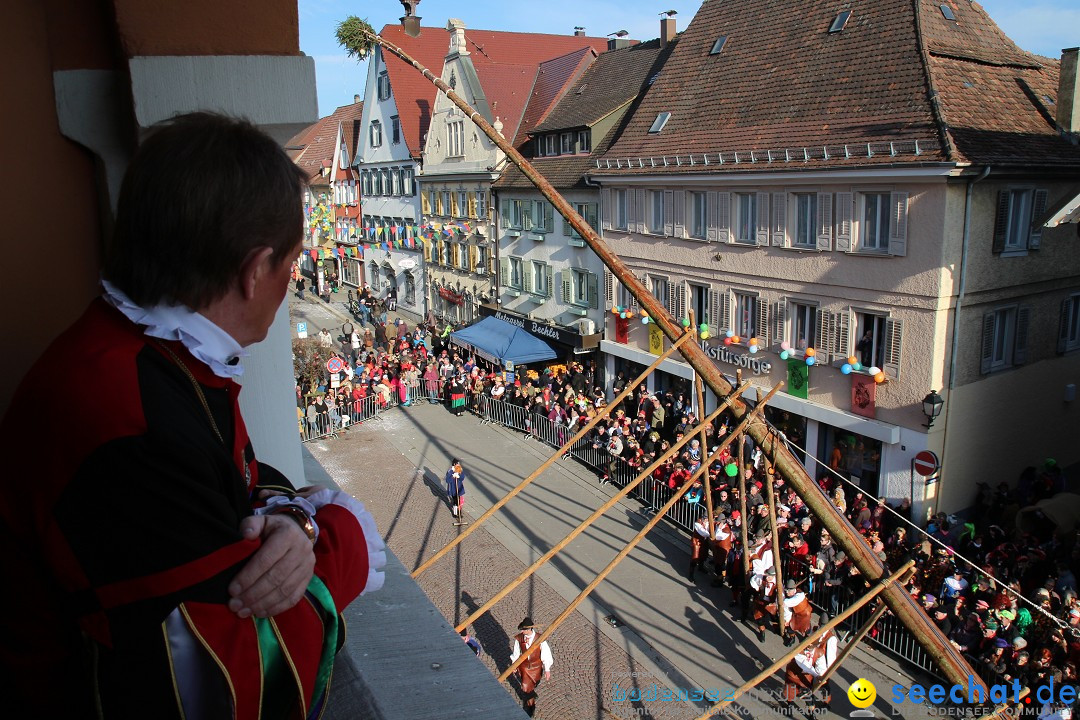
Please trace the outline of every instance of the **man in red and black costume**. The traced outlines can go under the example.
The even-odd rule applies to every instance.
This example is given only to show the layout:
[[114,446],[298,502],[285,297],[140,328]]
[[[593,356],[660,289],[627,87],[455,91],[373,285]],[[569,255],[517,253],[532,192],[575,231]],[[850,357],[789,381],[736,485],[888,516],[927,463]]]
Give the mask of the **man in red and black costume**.
[[[287,290],[291,264],[301,249],[303,175],[273,140],[249,123],[204,112],[173,118],[148,136],[132,160],[121,190],[113,237],[104,257],[104,292],[40,359],[19,387],[1,426],[0,445],[9,466],[0,500],[0,568],[9,585],[0,606],[0,674],[6,711],[13,717],[304,718],[319,716],[325,705],[333,661],[345,635],[339,612],[360,593],[381,587],[384,546],[364,505],[335,490],[310,488],[296,492],[281,473],[257,461],[237,404],[243,348],[264,339]],[[56,378],[70,375],[70,347],[80,350],[80,391],[73,396]],[[42,433],[61,406],[73,433]]]
[[838,653],[838,638],[832,630],[828,630],[819,637],[788,663],[785,672],[784,698],[788,704],[794,703],[800,690],[813,691],[814,695],[810,700],[809,709],[828,709],[831,702],[831,692],[827,680],[817,688],[813,687],[836,661]]

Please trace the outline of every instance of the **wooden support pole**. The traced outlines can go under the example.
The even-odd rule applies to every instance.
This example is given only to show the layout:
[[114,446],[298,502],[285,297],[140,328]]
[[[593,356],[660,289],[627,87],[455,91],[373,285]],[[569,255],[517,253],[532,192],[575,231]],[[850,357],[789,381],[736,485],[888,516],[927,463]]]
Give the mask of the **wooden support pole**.
[[[814,692],[824,685],[858,644],[870,631],[889,609],[884,602],[879,601],[878,605],[867,620],[846,643],[844,647],[839,653],[833,664],[828,667],[825,673],[816,679],[813,686]],[[911,575],[911,572],[896,581],[901,585],[905,584]]]
[[[750,566],[748,535],[748,528],[749,520],[747,516],[746,499],[747,490],[745,472],[746,463],[745,454],[745,433],[741,433],[738,438],[739,446],[736,455],[736,461],[738,476],[740,523],[740,537],[742,545],[741,560],[743,571],[743,584],[740,590],[740,603],[743,610],[747,607],[745,593],[749,592]],[[736,369],[736,379],[741,385],[742,369]],[[742,618],[745,619],[745,612]]]
[[811,634],[794,648],[727,696],[720,702],[698,717],[697,720],[708,720],[725,707],[733,702],[748,690],[771,676],[818,639],[827,631],[834,628],[899,580],[914,566],[914,560],[909,560],[896,572],[887,578],[881,580],[864,595],[826,624]]
[[[622,260],[555,188],[476,110],[435,74],[391,42],[365,29],[366,37],[420,72],[441,91],[492,141],[568,222],[672,342],[685,335],[685,330]],[[886,566],[872,551],[869,545],[835,509],[831,502],[798,460],[782,443],[777,443],[764,423],[750,426],[749,433],[764,453],[773,455],[776,467],[865,578],[870,581],[882,578],[886,572]],[[902,588],[890,586],[884,593],[885,600],[894,614],[911,632],[948,681],[955,684],[966,684],[972,676],[985,694],[989,690],[959,650],[953,647],[920,606]],[[728,397],[733,387],[697,343],[687,343],[681,350],[683,356],[717,397]],[[742,418],[750,409],[744,402],[736,401],[731,408],[735,417]]]
[[[709,551],[712,552],[713,543],[715,539],[715,526],[711,482],[708,471],[703,475],[703,488],[707,518],[707,523],[709,535],[708,542]],[[703,387],[700,378],[695,371],[694,382],[699,416],[705,417],[705,410]],[[703,460],[708,451],[706,427],[707,422],[701,419],[699,441]],[[694,334],[698,332],[693,311],[691,309],[690,314],[691,330]],[[715,565],[715,554],[713,560]]]
[[1014,718],[1018,718],[1023,709],[1023,701],[1031,692],[1030,688],[1024,686],[1019,695],[1019,703],[1006,703],[989,714],[981,717],[985,720],[1004,720]]
[[[765,486],[767,502],[771,515],[770,528],[774,568],[776,577],[776,595],[777,619],[781,637],[785,632],[786,626],[783,602],[784,597],[781,549],[779,545],[779,535],[777,523],[777,510],[773,480],[773,473],[769,472],[766,476]],[[766,462],[766,468],[771,470],[771,466]]]
[[656,369],[668,357],[690,338],[691,334],[687,333],[676,341],[636,378],[593,418],[556,451],[550,457],[506,495],[494,504],[454,539],[410,574],[415,579],[464,540],[486,520],[530,484],[568,451],[573,448],[574,444],[610,414],[611,409],[615,407]]
[[[707,471],[708,466],[732,441],[734,434],[718,448],[716,453],[712,456],[692,475],[682,485],[615,557],[575,598],[569,605],[533,643],[538,644],[546,640],[577,607],[633,549],[682,497],[696,480],[698,475]],[[743,418],[742,427],[748,426],[764,408],[766,403],[785,384],[781,382],[771,389],[766,397],[760,400],[757,407]],[[526,658],[527,654],[523,654],[500,675],[499,682],[504,681]]]
[[[629,483],[582,522],[563,539],[527,568],[516,578],[495,594],[454,629],[459,632],[469,626],[534,573],[540,567],[552,558],[604,513],[631,492],[642,482],[651,476],[653,471],[659,467],[670,457],[676,454],[693,436],[686,435],[643,470]],[[747,386],[743,386],[714,411],[714,416],[718,416]]]

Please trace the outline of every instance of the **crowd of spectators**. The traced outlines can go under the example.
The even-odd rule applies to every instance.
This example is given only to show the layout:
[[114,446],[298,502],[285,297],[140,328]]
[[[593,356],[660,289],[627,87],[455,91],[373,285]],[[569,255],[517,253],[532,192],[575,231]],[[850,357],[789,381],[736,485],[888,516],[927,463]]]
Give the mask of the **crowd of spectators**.
[[[1064,490],[1064,473],[1050,460],[1040,469],[1028,468],[1013,486],[1002,481],[994,491],[982,484],[970,520],[939,514],[924,522],[912,516],[908,498],[892,504],[879,500],[822,464],[819,486],[886,565],[894,569],[913,558],[917,566],[906,587],[954,646],[968,657],[988,682],[1010,682],[1014,678],[1033,690],[1048,683],[1076,685],[1080,648],[1080,604],[1077,600],[1076,575],[1080,568],[1078,532],[1064,533],[1048,524],[1035,533],[1021,533],[1013,524],[1019,508]],[[298,411],[309,432],[322,432],[362,418],[361,404],[371,396],[378,405],[444,402],[452,412],[483,410],[525,433],[535,434],[541,425],[554,433],[549,439],[558,445],[596,416],[627,383],[619,372],[606,393],[602,371],[591,363],[573,363],[535,371],[520,367],[509,382],[504,372],[449,344],[449,327],[423,324],[411,329],[399,319],[388,330],[375,312],[367,320],[375,326],[338,335],[339,348],[333,350],[346,365],[339,387],[297,388]],[[787,604],[761,595],[770,585],[763,562],[752,563],[750,579],[743,574],[742,524],[746,526],[752,560],[761,560],[763,541],[771,551],[771,528],[776,525],[784,577],[813,603],[820,624],[869,587],[855,566],[748,437],[730,445],[708,469],[715,535],[696,541],[688,574],[692,581],[709,566],[713,585],[729,585],[733,607],[742,606],[744,619],[753,607],[783,607]],[[656,505],[667,499],[718,447],[736,421],[726,414],[702,426],[683,392],[650,392],[641,385],[615,406],[575,449],[588,449],[600,482],[630,479],[688,434],[694,438],[658,466],[647,481]],[[745,459],[746,517],[740,511],[738,476],[729,469],[740,449]],[[697,516],[704,516],[707,504],[700,481],[685,496]],[[766,501],[766,483],[772,483],[777,509],[774,517]],[[334,336],[324,331],[319,340],[333,346]]]

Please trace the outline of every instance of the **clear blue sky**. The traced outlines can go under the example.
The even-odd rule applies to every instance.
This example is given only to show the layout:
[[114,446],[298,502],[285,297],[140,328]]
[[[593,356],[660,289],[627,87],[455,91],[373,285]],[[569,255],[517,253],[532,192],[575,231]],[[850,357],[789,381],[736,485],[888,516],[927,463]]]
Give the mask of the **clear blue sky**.
[[[508,31],[571,34],[575,26],[584,26],[589,35],[600,36],[622,29],[628,30],[632,38],[646,40],[659,36],[659,11],[675,9],[679,31],[685,28],[701,3],[693,0],[657,0],[653,2],[638,0],[547,0],[537,3],[482,0],[421,0],[418,10],[425,26],[444,27],[449,17],[458,17],[469,27]],[[366,66],[344,56],[334,37],[336,24],[352,13],[364,18],[377,30],[389,23],[396,23],[403,13],[399,0],[378,0],[366,2],[339,0],[298,0],[301,50],[315,58],[320,116],[329,115],[336,107],[353,102],[353,95],[363,95]],[[1059,57],[1061,48],[1080,46],[1080,4],[1075,0],[1035,0],[1031,2],[1011,0],[984,0],[981,4],[1007,35],[1026,50],[1050,57]]]

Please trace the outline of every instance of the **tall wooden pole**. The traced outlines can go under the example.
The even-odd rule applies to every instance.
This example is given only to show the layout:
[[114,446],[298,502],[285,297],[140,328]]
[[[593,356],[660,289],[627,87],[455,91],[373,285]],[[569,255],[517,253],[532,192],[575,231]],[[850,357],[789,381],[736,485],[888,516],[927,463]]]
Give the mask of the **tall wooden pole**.
[[864,595],[826,624],[811,634],[795,647],[751,679],[728,695],[720,702],[698,717],[697,720],[708,720],[751,688],[755,687],[789,662],[821,637],[825,632],[834,628],[890,587],[897,586],[896,582],[914,566],[914,561],[910,560],[896,572],[886,578],[881,580]]
[[416,578],[449,552],[473,532],[487,519],[530,484],[568,451],[573,448],[574,444],[610,414],[611,409],[615,407],[656,369],[668,357],[690,338],[688,333],[676,341],[636,378],[593,418],[556,451],[530,475],[523,480],[513,489],[486,511],[460,534],[439,551],[411,573],[411,577]]
[[[715,538],[715,524],[710,474],[706,472],[703,477],[703,484],[709,536],[708,541],[711,552]],[[704,417],[705,413],[704,396],[700,377],[695,373],[694,381],[699,416]],[[707,423],[704,419],[700,421],[700,433],[699,440],[702,460],[708,452],[706,427]],[[693,311],[691,310],[689,315],[691,325],[690,330],[694,335],[698,332]],[[713,555],[714,566],[716,559]]]
[[[708,465],[704,464],[695,473],[691,475],[663,506],[659,509],[649,521],[627,544],[615,557],[579,594],[569,605],[532,644],[538,645],[547,639],[558,627],[577,607],[633,549],[683,496],[697,479],[700,474],[706,471]],[[765,407],[765,403],[783,386],[782,382],[775,385],[765,398],[759,401],[759,405],[745,416],[742,422],[744,426],[749,425]],[[501,683],[526,659],[527,654],[523,654],[498,677]],[[733,436],[728,438],[708,460],[709,464],[714,461],[732,441]]]
[[783,609],[784,590],[782,568],[782,561],[777,519],[778,519],[775,495],[772,479],[772,473],[766,473],[766,496],[771,518],[770,523],[770,531],[773,555],[773,561],[776,577],[776,594],[777,618],[781,636],[785,634],[786,624]]
[[[745,620],[750,577],[750,565],[748,535],[749,518],[747,517],[746,496],[747,490],[745,469],[746,465],[745,454],[745,434],[739,434],[738,439],[739,447],[736,455],[737,461],[740,521],[740,537],[742,545],[741,561],[743,570],[743,580],[740,592],[741,617]],[[736,381],[741,383],[742,373],[741,369],[736,369]]]
[[[629,483],[582,522],[563,539],[527,568],[516,578],[489,599],[470,616],[455,628],[459,632],[474,622],[498,602],[529,577],[540,567],[552,558],[604,513],[631,492],[643,481],[647,478],[670,457],[675,455],[693,437],[687,434],[683,439],[676,443],[641,472]],[[718,416],[738,394],[731,395],[713,414]],[[745,391],[745,385],[737,392]]]
[[[670,340],[675,341],[684,334],[684,329],[554,187],[472,107],[438,77],[395,44],[371,32],[367,37],[423,74],[475,123],[567,221],[629,292]],[[834,508],[829,499],[788,449],[774,439],[765,424],[753,424],[748,432],[765,454],[773,456],[777,468],[865,578],[871,581],[885,576],[886,568],[867,543]],[[988,689],[960,652],[953,647],[914,599],[900,588],[889,586],[883,596],[891,611],[911,632],[950,683],[963,684],[972,676],[985,693]],[[683,356],[717,397],[726,397],[732,393],[732,386],[699,346],[689,342],[682,349]],[[750,410],[744,402],[736,401],[732,407],[733,414],[740,419]]]

